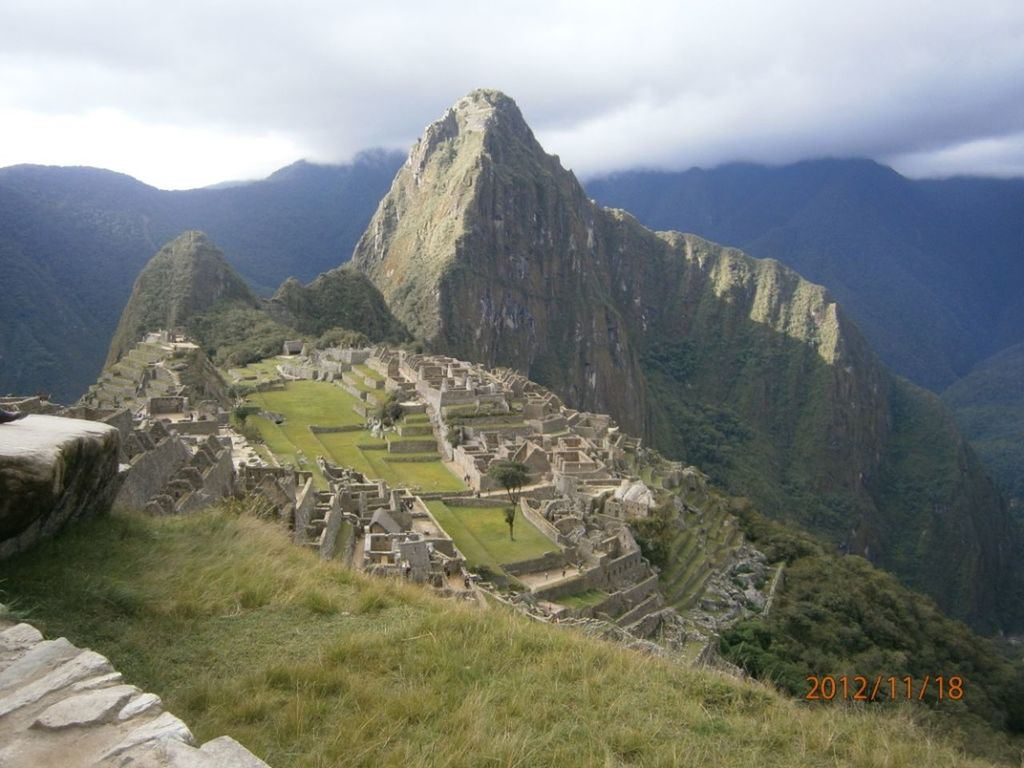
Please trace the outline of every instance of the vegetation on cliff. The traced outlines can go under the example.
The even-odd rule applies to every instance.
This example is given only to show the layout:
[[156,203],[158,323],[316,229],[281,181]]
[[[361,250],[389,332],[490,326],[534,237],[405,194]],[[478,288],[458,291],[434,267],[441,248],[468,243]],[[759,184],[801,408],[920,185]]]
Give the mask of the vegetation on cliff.
[[960,428],[976,449],[986,468],[1007,495],[1018,519],[1024,520],[1024,343],[1006,349],[981,363],[968,375],[957,382],[943,393],[942,398],[953,410]]
[[[977,636],[967,626],[944,615],[933,601],[908,589],[890,575],[875,568],[858,556],[835,556],[826,543],[764,517],[746,503],[735,502],[732,509],[739,515],[745,534],[771,558],[786,562],[784,577],[769,617],[742,621],[723,634],[721,646],[725,656],[757,678],[772,682],[795,697],[803,698],[810,690],[807,675],[847,677],[852,692],[854,676],[868,677],[871,688],[879,677],[883,699],[891,687],[890,677],[897,677],[899,697],[906,698],[905,676],[911,676],[916,698],[927,675],[932,681],[923,698],[951,734],[976,751],[1015,763],[1024,744],[1024,660],[1010,656],[993,641]],[[935,676],[963,678],[966,688],[962,700],[939,699]]]
[[1024,316],[1019,288],[1024,274],[1019,254],[1024,228],[1024,180],[987,178],[910,179],[872,161],[861,159],[824,159],[771,167],[742,163],[677,172],[631,171],[585,180],[586,189],[600,204],[627,209],[650,229],[692,232],[759,257],[777,259],[812,281],[829,287],[891,370],[939,393],[994,352],[1024,339]]
[[245,307],[256,307],[257,300],[245,283],[228,264],[219,250],[214,247],[203,233],[189,230],[166,245],[150,260],[137,279],[112,340],[107,358],[107,366],[116,362],[149,331],[185,327],[193,317],[218,305],[235,304]]

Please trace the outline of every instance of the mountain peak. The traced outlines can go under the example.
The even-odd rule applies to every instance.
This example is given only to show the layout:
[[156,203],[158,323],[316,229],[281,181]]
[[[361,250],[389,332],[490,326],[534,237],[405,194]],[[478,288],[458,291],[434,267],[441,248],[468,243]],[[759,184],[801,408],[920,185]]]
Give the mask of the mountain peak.
[[194,316],[221,302],[236,301],[251,305],[257,301],[246,284],[230,266],[221,251],[214,246],[205,233],[197,230],[187,230],[165,245],[151,258],[137,279],[112,341],[107,360],[108,366],[116,362],[148,331],[185,325]]
[[514,100],[499,90],[479,88],[472,91],[455,103],[452,108],[455,111],[470,116],[479,116],[483,115],[516,120],[525,123],[518,106]]
[[411,149],[407,165],[420,174],[440,150],[444,160],[467,152],[475,156],[483,153],[503,155],[503,150],[510,145],[526,148],[531,153],[544,154],[515,101],[500,91],[489,89],[477,89],[464,96],[448,109],[441,118],[427,126],[422,136]]

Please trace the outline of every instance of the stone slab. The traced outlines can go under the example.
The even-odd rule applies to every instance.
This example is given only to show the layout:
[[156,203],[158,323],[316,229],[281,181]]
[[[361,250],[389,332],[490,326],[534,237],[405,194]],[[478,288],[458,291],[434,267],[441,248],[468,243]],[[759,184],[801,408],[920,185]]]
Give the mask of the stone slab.
[[125,705],[118,714],[118,720],[124,721],[148,713],[155,712],[162,704],[161,699],[156,695],[152,693],[140,693]]
[[30,648],[22,655],[0,672],[0,691],[22,684],[30,680],[43,671],[52,669],[65,661],[74,657],[80,651],[63,637],[55,640],[42,641]]
[[228,736],[221,736],[202,745],[200,750],[214,759],[220,768],[269,768],[268,764],[257,757],[237,741]]
[[56,730],[71,727],[96,725],[111,721],[128,700],[138,694],[138,689],[128,684],[109,688],[79,693],[62,700],[44,710],[32,724],[33,728]]
[[118,672],[114,672],[88,678],[72,685],[72,690],[76,692],[90,690],[118,685],[123,682],[123,676]]
[[43,636],[37,629],[26,623],[21,623],[0,632],[0,648],[7,650],[17,650],[35,645],[43,640]]
[[133,730],[121,741],[105,752],[100,759],[101,764],[105,763],[109,765],[114,764],[113,759],[149,742],[175,741],[192,746],[195,742],[193,735],[183,721],[166,711],[156,718]]
[[60,665],[36,680],[14,689],[0,699],[0,718],[20,708],[38,701],[48,694],[69,686],[73,683],[86,678],[113,671],[109,661],[104,657],[92,651],[82,651],[76,656]]

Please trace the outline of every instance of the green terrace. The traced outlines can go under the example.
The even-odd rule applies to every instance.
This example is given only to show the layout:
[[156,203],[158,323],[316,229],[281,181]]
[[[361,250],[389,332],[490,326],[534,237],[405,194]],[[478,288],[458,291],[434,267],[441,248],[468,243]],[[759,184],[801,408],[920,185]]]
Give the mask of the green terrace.
[[277,370],[277,365],[284,360],[275,357],[262,360],[248,365],[242,368],[229,368],[227,379],[232,382],[260,383],[270,381],[275,381],[281,378]]
[[728,524],[724,505],[719,499],[713,499],[704,506],[700,518],[688,512],[687,524],[676,529],[671,541],[667,565],[660,574],[662,589],[669,603],[678,610],[685,611],[696,606],[714,567],[726,561],[732,551],[741,541],[740,531],[736,525]]
[[564,606],[575,609],[589,608],[599,605],[609,598],[609,594],[601,590],[592,589],[577,594],[565,596],[557,599],[555,602]]
[[[283,415],[284,421],[280,424],[256,415],[248,417],[248,423],[256,426],[267,447],[281,463],[313,472],[318,487],[326,488],[328,484],[316,464],[316,455],[322,455],[332,463],[350,467],[372,478],[384,480],[393,487],[406,487],[426,492],[453,492],[465,490],[464,484],[444,465],[439,454],[433,451],[390,452],[388,444],[395,443],[395,448],[409,447],[415,449],[432,446],[432,437],[419,436],[404,438],[389,432],[384,439],[375,438],[363,428],[364,420],[354,409],[361,401],[345,390],[328,382],[308,381],[288,381],[281,388],[248,395],[247,402],[265,411]],[[311,426],[348,428],[344,431],[313,433]],[[407,418],[420,424],[416,414]]]
[[505,520],[503,507],[449,505],[439,500],[426,501],[430,511],[440,525],[451,537],[466,559],[470,568],[475,569],[484,566],[497,573],[503,572],[502,566],[539,557],[549,552],[557,552],[559,548],[520,514],[516,515],[514,526],[515,540],[510,540],[508,527]]
[[355,391],[351,394],[357,394],[370,405],[386,403],[390,395],[383,387],[384,377],[365,365],[354,365],[352,370],[343,374],[342,379],[345,385],[352,387]]

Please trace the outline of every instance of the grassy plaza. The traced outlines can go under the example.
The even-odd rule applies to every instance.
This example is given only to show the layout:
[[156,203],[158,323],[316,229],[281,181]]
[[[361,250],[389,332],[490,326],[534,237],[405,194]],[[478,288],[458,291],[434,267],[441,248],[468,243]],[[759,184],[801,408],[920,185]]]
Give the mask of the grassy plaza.
[[521,514],[517,514],[514,526],[515,541],[510,540],[508,527],[505,521],[503,507],[474,507],[450,506],[439,500],[427,501],[428,507],[437,521],[452,538],[469,563],[471,568],[483,565],[500,573],[502,564],[519,562],[542,556],[548,552],[554,552],[559,549]]
[[288,381],[283,388],[250,394],[246,401],[267,412],[281,414],[285,421],[279,425],[269,419],[254,415],[249,417],[249,422],[257,426],[268,448],[282,463],[313,472],[319,486],[326,489],[326,482],[315,463],[316,455],[322,455],[335,464],[351,467],[371,478],[384,480],[393,487],[408,487],[426,492],[463,491],[466,486],[441,462],[439,454],[389,454],[387,439],[376,439],[365,429],[341,432],[315,434],[308,428],[312,425],[327,427],[361,426],[365,420],[352,409],[360,401],[344,390],[327,382],[307,381]]

